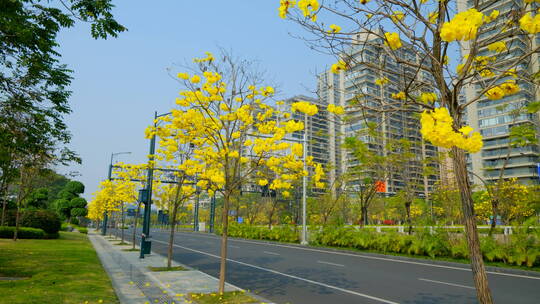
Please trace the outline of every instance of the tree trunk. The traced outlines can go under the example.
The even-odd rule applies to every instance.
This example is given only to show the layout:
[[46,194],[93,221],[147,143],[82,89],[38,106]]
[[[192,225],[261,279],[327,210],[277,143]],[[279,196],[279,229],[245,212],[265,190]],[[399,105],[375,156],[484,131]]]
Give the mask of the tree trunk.
[[368,212],[367,207],[363,206],[361,208],[361,212],[360,225],[362,228],[366,225],[368,225]]
[[226,269],[227,251],[228,222],[229,200],[229,193],[224,194],[224,202],[222,210],[222,231],[221,250],[220,263],[219,286],[219,292],[220,294],[224,292],[225,284]]
[[0,226],[4,226],[5,220],[5,214],[6,210],[7,200],[4,200],[3,203],[2,209],[1,222]]
[[411,202],[407,202],[405,203],[406,215],[406,219],[408,226],[408,235],[411,235],[412,233],[412,226],[410,210],[411,210]]
[[172,219],[169,219],[170,223],[170,231],[168,248],[167,263],[167,268],[171,269],[172,260],[174,237],[176,222],[177,211],[178,207],[176,205],[173,209],[172,215]]
[[498,214],[498,199],[497,201],[496,199],[492,201],[492,210],[493,218],[490,224],[489,236],[493,236],[492,235],[496,227],[496,223]]
[[13,241],[17,241],[18,237],[19,226],[20,210],[19,204],[17,204],[16,214],[15,227],[13,239]]
[[275,212],[275,207],[276,207],[274,202],[270,198],[271,207],[272,205],[271,210],[268,215],[268,229],[271,229],[272,224],[273,220],[273,216]]
[[480,247],[473,202],[467,171],[465,152],[457,147],[452,148],[454,170],[461,197],[463,214],[465,226],[465,230],[468,246],[473,276],[476,288],[478,301],[482,304],[489,304],[493,303],[490,289],[489,289],[487,277]]

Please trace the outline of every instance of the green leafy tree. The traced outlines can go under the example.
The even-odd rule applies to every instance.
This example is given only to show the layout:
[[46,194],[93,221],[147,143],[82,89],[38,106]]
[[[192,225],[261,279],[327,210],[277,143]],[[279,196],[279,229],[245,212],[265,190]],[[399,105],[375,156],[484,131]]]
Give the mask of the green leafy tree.
[[[48,162],[58,162],[81,161],[74,153],[66,148],[58,148],[69,142],[71,137],[63,120],[64,116],[70,112],[68,101],[70,93],[67,89],[72,79],[68,68],[59,62],[57,35],[62,29],[72,27],[77,20],[91,24],[91,34],[93,38],[102,38],[113,37],[126,29],[115,20],[111,13],[113,6],[110,0],[68,0],[64,1],[26,0],[9,0],[0,2],[0,195],[3,199],[2,223],[4,221],[6,204],[9,186],[25,173],[19,172],[30,165],[25,159],[39,158]],[[46,162],[39,162],[44,166]],[[22,186],[27,189],[33,188]]]
[[70,221],[72,217],[81,216],[86,216],[87,212],[85,208],[87,204],[86,200],[78,196],[84,192],[84,186],[81,182],[77,181],[69,181],[65,186],[58,194],[60,198],[55,201],[56,210],[61,217],[67,219]]
[[39,188],[30,194],[26,204],[28,208],[42,209],[46,209],[47,207],[47,203],[49,194],[49,190],[46,188]]

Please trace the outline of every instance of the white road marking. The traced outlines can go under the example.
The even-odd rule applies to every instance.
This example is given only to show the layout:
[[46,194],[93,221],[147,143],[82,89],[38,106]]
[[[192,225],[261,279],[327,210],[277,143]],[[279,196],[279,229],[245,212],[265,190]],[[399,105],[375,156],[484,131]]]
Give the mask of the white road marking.
[[[273,246],[287,248],[324,253],[328,254],[332,254],[355,257],[368,259],[381,260],[392,262],[409,264],[426,266],[431,267],[465,271],[471,272],[471,268],[466,268],[433,264],[418,262],[379,257],[362,255],[363,254],[356,254],[341,252],[333,252],[325,250],[321,250],[312,248],[305,248],[303,247],[269,243],[263,242],[257,242],[245,240],[233,239],[228,239],[228,241],[240,242],[256,244],[261,245]],[[530,279],[540,280],[540,277],[536,277],[516,274],[495,272],[493,271],[486,271],[486,273],[496,275],[515,277]],[[213,237],[200,235],[201,237],[205,237],[215,239],[220,239],[217,237]]]
[[345,265],[341,264],[334,263],[322,261],[317,261],[317,263],[325,264],[341,267],[345,267]]
[[267,251],[264,251],[262,252],[268,254],[273,255],[278,255],[279,257],[280,254],[272,252]]
[[[353,291],[319,282],[307,279],[284,273],[274,270],[250,264],[227,258],[227,261],[250,267],[261,270],[280,275],[317,285],[351,294],[363,297],[384,303],[391,304],[397,304],[399,303],[388,300]],[[220,256],[189,248],[175,244],[174,246],[209,256],[220,259]],[[162,241],[154,240],[154,242],[166,244],[168,243]]]
[[471,289],[475,290],[475,288],[473,287],[457,284],[445,282],[433,280],[426,279],[420,278],[418,280],[435,283],[448,285],[458,287],[464,288]]
[[233,248],[241,248],[238,246],[228,244],[227,246]]

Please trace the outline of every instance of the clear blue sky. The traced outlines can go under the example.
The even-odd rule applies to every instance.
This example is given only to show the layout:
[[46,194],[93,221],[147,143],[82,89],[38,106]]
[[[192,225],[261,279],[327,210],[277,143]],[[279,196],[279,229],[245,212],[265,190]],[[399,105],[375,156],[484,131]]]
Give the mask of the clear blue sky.
[[153,111],[166,112],[170,110],[180,89],[177,84],[168,74],[166,69],[202,56],[205,51],[218,52],[218,47],[232,50],[235,55],[259,61],[261,68],[266,70],[274,83],[279,84],[281,98],[301,94],[309,94],[315,87],[315,74],[336,60],[330,57],[310,50],[302,41],[292,37],[288,32],[300,34],[304,33],[298,25],[280,19],[277,13],[278,0],[236,0],[232,1],[212,0],[201,1],[167,0],[154,1],[130,0],[126,1],[115,1],[114,16],[130,30],[115,39],[94,40],[90,37],[88,24],[79,24],[73,28],[62,32],[59,38],[62,61],[75,71],[73,75],[71,105],[73,112],[66,120],[73,136],[70,147],[80,154],[84,164],[58,168],[62,174],[77,170],[83,176],[75,177],[86,185],[85,197],[89,199],[100,181],[106,178],[110,154],[114,152],[131,151],[131,155],[119,155],[116,160],[133,163],[144,162],[148,153],[148,142],[144,137],[144,128],[152,122]]

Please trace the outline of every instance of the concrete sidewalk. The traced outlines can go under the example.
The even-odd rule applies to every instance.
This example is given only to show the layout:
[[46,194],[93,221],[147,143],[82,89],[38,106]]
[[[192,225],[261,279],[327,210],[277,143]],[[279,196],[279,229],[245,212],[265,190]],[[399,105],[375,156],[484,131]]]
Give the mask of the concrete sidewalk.
[[[171,304],[194,303],[186,297],[188,293],[218,293],[218,279],[184,265],[173,262],[173,266],[181,266],[189,270],[181,271],[172,271],[156,272],[149,270],[149,267],[161,267],[166,266],[166,257],[156,254],[145,255],[145,259],[139,259],[139,251],[124,251],[133,245],[114,245],[120,242],[120,238],[112,241],[107,237],[103,237],[94,230],[90,230],[88,236],[96,251],[104,268],[111,279],[113,287],[122,304],[134,303],[141,304],[147,303],[152,304],[156,303]],[[244,290],[226,283],[226,291]]]

